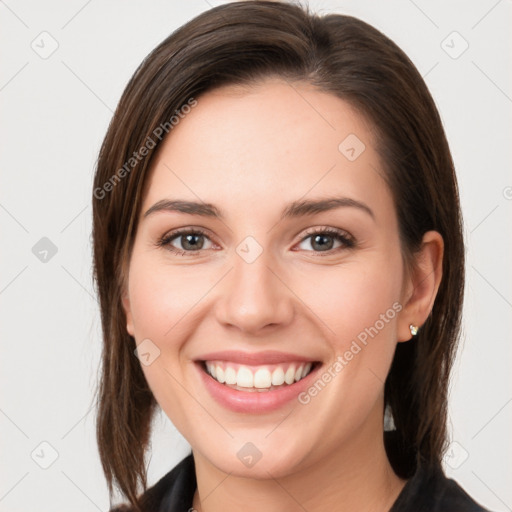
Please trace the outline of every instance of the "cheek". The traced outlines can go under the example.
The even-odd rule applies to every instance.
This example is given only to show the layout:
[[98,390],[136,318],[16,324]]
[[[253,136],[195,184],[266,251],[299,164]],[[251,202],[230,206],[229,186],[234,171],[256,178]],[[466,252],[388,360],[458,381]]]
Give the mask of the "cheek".
[[159,265],[148,257],[136,256],[132,261],[130,270],[129,293],[136,340],[147,338],[163,341],[176,338],[176,333],[182,330],[182,322],[192,316],[194,306],[207,291],[208,287],[203,280],[199,279],[188,269],[177,266],[173,268],[169,266]]
[[184,433],[190,431],[186,404],[190,402],[190,396],[186,391],[187,387],[183,380],[183,372],[181,356],[182,348],[188,339],[191,326],[194,322],[194,305],[206,291],[179,268],[172,269],[164,266],[156,266],[154,262],[140,254],[134,254],[130,269],[129,291],[135,338],[138,344],[146,344],[152,356],[150,364],[144,364],[144,358],[141,358],[141,367],[150,388],[156,400],[166,413],[172,410],[172,420],[177,429]]
[[384,273],[379,268],[375,268],[373,272],[367,268],[363,271],[347,268],[332,273],[320,280],[316,279],[314,288],[304,289],[302,293],[303,297],[309,298],[305,301],[323,322],[338,346],[341,350],[347,341],[359,337],[364,342],[364,334],[370,331],[376,336],[375,330],[389,332],[391,326],[395,324],[398,312],[402,309],[399,303],[400,295],[400,280],[390,277],[398,275],[394,270]]
[[399,278],[401,270],[400,260],[390,258],[385,263],[381,260],[372,265],[367,259],[366,264],[356,269],[355,266],[338,269],[326,278],[316,282],[315,293],[309,293],[309,298],[306,302],[322,321],[325,337],[329,342],[333,360],[339,360],[342,366],[337,367],[343,371],[333,373],[341,376],[335,385],[347,389],[367,390],[374,398],[385,379],[390,367],[397,341],[397,320],[402,307],[400,300],[401,279]]
[[135,338],[138,346],[141,342],[151,355],[151,364],[145,364],[141,357],[142,369],[148,382],[157,399],[159,392],[176,386],[172,376],[177,374],[181,345],[186,339],[186,330],[190,328],[190,323],[193,319],[193,306],[201,295],[193,280],[189,279],[180,269],[173,269],[158,266],[141,252],[134,251],[130,267],[129,282],[130,307]]
[[[314,414],[325,418],[340,437],[353,435],[354,430],[362,425],[382,396],[383,388],[393,357],[396,345],[397,319],[402,307],[399,301],[401,281],[398,277],[401,265],[390,262],[387,267],[379,265],[365,265],[365,269],[339,269],[327,279],[318,282],[318,293],[310,294],[307,303],[315,313],[320,312],[319,316],[324,326],[323,333],[330,346],[331,360],[317,381],[301,397],[301,404],[311,404]],[[345,412],[342,416],[336,413],[341,409]],[[389,272],[383,272],[381,268],[386,268]]]

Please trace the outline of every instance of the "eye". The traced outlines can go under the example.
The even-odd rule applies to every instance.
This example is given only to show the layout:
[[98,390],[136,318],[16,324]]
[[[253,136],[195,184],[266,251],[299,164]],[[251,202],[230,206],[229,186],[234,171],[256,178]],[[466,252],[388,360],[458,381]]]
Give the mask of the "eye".
[[[212,243],[205,232],[198,228],[191,229],[187,228],[180,230],[176,230],[163,236],[157,243],[157,246],[165,248],[172,252],[182,256],[189,255],[196,256],[203,250],[211,248]],[[205,244],[205,240],[209,241],[210,247],[208,247],[208,243]],[[179,246],[175,247],[177,243]]]
[[[318,252],[331,254],[347,248],[353,248],[355,245],[355,241],[347,232],[332,228],[314,228],[306,232],[307,236],[302,239],[300,243],[301,246],[308,243],[313,249],[313,251],[308,251],[308,249],[302,247],[300,248],[309,252]],[[334,247],[337,241],[339,245]],[[322,257],[324,254],[320,254]]]
[[[166,234],[157,241],[156,246],[163,247],[172,252],[181,256],[195,256],[200,255],[201,251],[211,249],[214,245],[208,236],[206,232],[199,228],[183,228],[185,229],[176,230]],[[321,253],[327,253],[324,255],[330,255],[344,249],[355,247],[355,239],[345,231],[332,228],[322,227],[324,228],[313,228],[307,231],[307,235],[300,242],[300,249],[310,252]],[[308,242],[313,249],[309,250],[302,246]],[[317,254],[321,257],[325,254]],[[334,247],[337,242],[338,247]]]

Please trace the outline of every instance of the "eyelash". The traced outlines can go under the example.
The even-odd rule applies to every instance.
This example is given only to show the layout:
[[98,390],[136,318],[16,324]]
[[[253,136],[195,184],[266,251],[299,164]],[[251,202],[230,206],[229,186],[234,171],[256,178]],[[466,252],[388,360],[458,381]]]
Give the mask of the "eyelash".
[[[311,236],[319,234],[331,236],[341,242],[342,246],[335,249],[330,249],[326,251],[306,251],[315,253],[320,257],[332,255],[332,254],[344,249],[353,249],[356,245],[356,241],[347,232],[332,228],[327,227],[325,228],[312,228],[307,230],[305,236],[299,241],[299,245]],[[180,256],[198,256],[203,250],[191,251],[187,251],[178,249],[169,244],[181,235],[200,235],[209,238],[207,233],[203,230],[199,228],[190,229],[188,228],[183,228],[164,235],[155,243],[159,247],[163,247],[172,252]]]

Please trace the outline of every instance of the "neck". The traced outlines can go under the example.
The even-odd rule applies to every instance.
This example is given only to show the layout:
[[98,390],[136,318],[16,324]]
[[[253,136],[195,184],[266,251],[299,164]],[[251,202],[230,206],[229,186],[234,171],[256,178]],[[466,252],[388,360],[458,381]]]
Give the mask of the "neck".
[[335,451],[330,451],[328,457],[322,457],[319,461],[282,478],[250,479],[222,472],[199,454],[194,453],[197,482],[197,489],[194,497],[193,508],[199,512],[223,512],[230,510],[281,512],[283,510],[294,512],[335,510],[339,512],[359,511],[370,512],[388,512],[406,483],[394,473],[387,457],[382,436],[371,435],[363,429],[357,437]]

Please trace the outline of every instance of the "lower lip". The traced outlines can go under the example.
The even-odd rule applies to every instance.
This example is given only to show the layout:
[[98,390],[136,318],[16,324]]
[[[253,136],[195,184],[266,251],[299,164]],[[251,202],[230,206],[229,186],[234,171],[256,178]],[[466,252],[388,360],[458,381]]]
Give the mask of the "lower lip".
[[293,384],[284,386],[280,388],[268,391],[240,391],[220,383],[204,371],[201,363],[197,363],[196,365],[206,388],[214,399],[223,406],[235,412],[250,413],[257,413],[270,412],[278,409],[287,403],[297,398],[299,394],[309,387],[311,382],[318,370],[319,366],[315,368],[304,378]]

